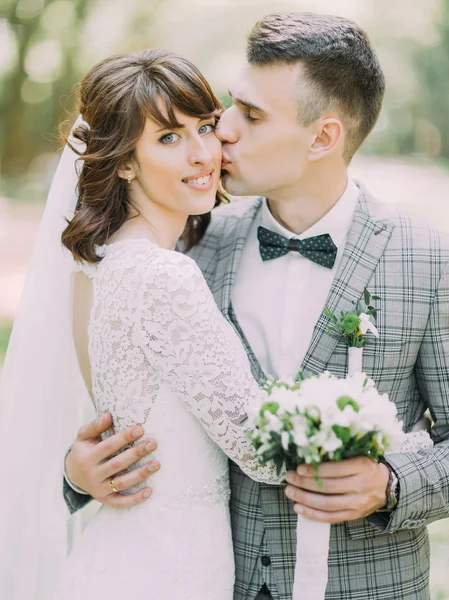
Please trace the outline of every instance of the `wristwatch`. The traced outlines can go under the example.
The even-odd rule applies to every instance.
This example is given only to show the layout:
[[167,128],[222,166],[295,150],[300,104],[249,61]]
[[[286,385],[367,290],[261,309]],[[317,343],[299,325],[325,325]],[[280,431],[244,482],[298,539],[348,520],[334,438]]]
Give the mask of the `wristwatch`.
[[382,508],[377,510],[377,512],[389,512],[393,511],[396,507],[399,499],[399,482],[395,472],[388,463],[382,456],[379,460],[379,462],[387,466],[389,473],[389,477],[387,486],[386,491],[386,505]]

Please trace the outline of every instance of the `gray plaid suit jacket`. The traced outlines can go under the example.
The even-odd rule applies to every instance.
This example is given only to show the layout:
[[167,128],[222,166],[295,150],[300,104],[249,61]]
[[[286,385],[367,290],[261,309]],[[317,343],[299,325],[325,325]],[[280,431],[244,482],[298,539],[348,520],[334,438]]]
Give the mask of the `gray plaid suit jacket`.
[[[329,578],[325,600],[429,600],[429,546],[426,524],[449,516],[449,238],[390,207],[380,204],[360,185],[360,197],[341,262],[326,303],[333,312],[350,310],[366,288],[381,299],[377,323],[381,337],[368,336],[363,357],[363,369],[396,404],[407,432],[429,407],[434,423],[432,434],[435,444],[433,451],[420,454],[389,454],[388,461],[397,473],[400,484],[400,501],[395,511],[332,526],[329,559]],[[291,599],[296,539],[296,515],[283,493],[283,487],[255,483],[231,463],[231,509],[236,567],[235,600],[253,600],[265,581],[275,600]],[[262,198],[241,201],[215,210],[212,221],[202,242],[190,252],[198,263],[224,316],[232,323],[245,345],[255,378],[263,378],[264,374],[238,323],[232,307],[231,292],[240,257],[251,225],[261,206]],[[322,316],[317,322],[302,368],[307,372],[329,371],[342,378],[347,372],[347,349],[340,339],[327,331],[326,319]],[[65,485],[65,497],[70,510],[77,510],[87,499],[78,495]]]

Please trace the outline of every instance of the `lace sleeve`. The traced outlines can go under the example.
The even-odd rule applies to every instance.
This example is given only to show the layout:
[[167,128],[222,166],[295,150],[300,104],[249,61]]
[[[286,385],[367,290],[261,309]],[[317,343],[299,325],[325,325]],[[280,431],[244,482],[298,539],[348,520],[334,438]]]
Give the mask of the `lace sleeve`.
[[254,454],[252,445],[247,438],[249,428],[246,407],[259,392],[258,385],[252,376],[248,359],[238,336],[220,312],[200,270],[194,261],[183,255],[167,250],[159,259],[153,260],[146,270],[146,283],[141,302],[141,330],[143,351],[151,364],[157,364],[170,388],[202,425],[211,439],[249,476],[258,481],[270,483],[280,483],[284,477],[276,475],[274,466],[260,464]]

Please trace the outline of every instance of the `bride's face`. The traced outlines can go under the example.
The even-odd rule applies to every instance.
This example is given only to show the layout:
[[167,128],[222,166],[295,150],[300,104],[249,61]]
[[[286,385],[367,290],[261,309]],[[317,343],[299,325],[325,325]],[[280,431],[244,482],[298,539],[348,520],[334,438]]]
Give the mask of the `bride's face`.
[[207,213],[213,208],[220,175],[222,150],[221,143],[215,135],[215,119],[211,118],[204,120],[175,113],[178,121],[183,127],[174,129],[161,129],[161,125],[148,118],[142,135],[136,144],[136,160],[134,165],[135,177],[132,182],[132,196],[138,203],[148,201],[155,203],[161,208],[187,216]]

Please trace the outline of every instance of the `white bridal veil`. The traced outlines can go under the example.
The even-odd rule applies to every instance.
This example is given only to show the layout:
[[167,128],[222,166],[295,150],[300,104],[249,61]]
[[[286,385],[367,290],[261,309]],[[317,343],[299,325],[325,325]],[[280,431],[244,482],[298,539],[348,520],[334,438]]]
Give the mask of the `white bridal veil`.
[[[72,278],[74,263],[72,256],[61,244],[61,234],[75,208],[77,178],[76,163],[77,155],[66,145],[52,183],[7,353],[0,388],[0,598],[7,600],[50,600],[60,567],[67,551],[69,524],[69,514],[62,497],[62,466],[64,453],[74,438],[86,407],[87,393],[78,368],[72,334]],[[82,151],[83,145],[71,137],[71,143]]]

